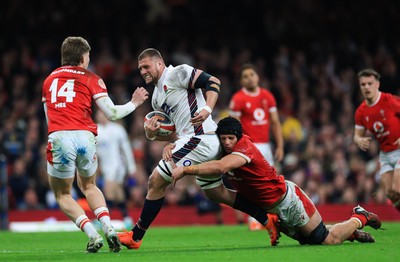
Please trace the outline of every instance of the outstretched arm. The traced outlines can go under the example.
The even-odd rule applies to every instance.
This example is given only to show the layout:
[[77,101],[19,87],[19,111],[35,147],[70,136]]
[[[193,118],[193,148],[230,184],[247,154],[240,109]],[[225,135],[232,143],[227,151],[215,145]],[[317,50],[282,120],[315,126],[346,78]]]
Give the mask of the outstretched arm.
[[246,159],[239,155],[231,154],[224,157],[220,160],[216,160],[207,162],[197,165],[183,167],[179,167],[175,168],[172,172],[172,177],[175,185],[176,181],[180,179],[186,175],[193,175],[206,177],[211,176],[222,174],[240,167],[247,163]]
[[103,112],[107,119],[114,121],[120,119],[124,117],[132,112],[146,100],[148,99],[149,95],[147,91],[142,87],[138,87],[132,95],[131,101],[123,105],[114,105],[113,101],[111,100],[109,96],[103,96],[97,99],[96,103],[102,112]]

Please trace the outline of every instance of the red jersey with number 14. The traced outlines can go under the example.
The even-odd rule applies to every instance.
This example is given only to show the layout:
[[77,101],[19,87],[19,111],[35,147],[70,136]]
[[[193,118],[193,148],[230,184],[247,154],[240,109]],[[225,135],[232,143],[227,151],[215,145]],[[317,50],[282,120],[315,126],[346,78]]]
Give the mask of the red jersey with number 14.
[[374,105],[368,106],[364,100],[355,112],[355,123],[357,129],[368,129],[372,133],[379,143],[380,149],[384,152],[389,152],[398,149],[398,146],[394,144],[396,140],[400,138],[400,102],[399,98],[387,93],[380,92],[380,96]]
[[286,184],[283,176],[276,173],[276,169],[267,162],[258,149],[252,142],[248,136],[243,135],[234,147],[232,153],[240,156],[246,159],[247,163],[244,165],[225,174],[235,188],[248,199],[254,203],[262,207],[270,207],[280,199],[286,192]]
[[253,142],[258,143],[268,143],[270,130],[269,117],[270,112],[276,111],[276,101],[271,92],[263,88],[259,87],[256,93],[251,93],[244,88],[234,94],[230,103],[230,109],[234,117],[239,117],[243,128],[243,132],[252,138]]
[[95,74],[81,67],[75,66],[63,66],[53,71],[45,80],[42,89],[42,102],[46,103],[47,108],[48,130],[49,134],[56,131],[65,130],[87,130],[92,132],[97,136],[97,126],[92,118],[92,101],[100,97],[108,95],[106,87],[102,79]]

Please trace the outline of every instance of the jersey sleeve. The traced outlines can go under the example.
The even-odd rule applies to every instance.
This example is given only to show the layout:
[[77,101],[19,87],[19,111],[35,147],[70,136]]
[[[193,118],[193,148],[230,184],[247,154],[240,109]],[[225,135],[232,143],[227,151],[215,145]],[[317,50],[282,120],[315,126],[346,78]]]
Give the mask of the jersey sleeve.
[[271,112],[276,112],[277,110],[277,105],[276,100],[272,93],[270,91],[266,90],[265,89],[265,94],[268,104],[268,111]]
[[247,161],[245,162],[250,163],[253,159],[254,158],[253,147],[250,143],[252,143],[245,137],[242,138],[242,139],[238,141],[236,145],[235,145],[231,154],[234,154],[242,157]]
[[395,95],[392,95],[392,99],[393,103],[390,103],[393,107],[396,113],[396,115],[400,116],[400,97]]
[[173,68],[169,75],[170,79],[169,80],[171,84],[171,87],[176,87],[188,89],[189,85],[192,80],[192,76],[195,69],[193,67],[186,64],[182,64]]
[[108,93],[107,88],[103,80],[97,75],[89,71],[87,71],[90,75],[90,77],[88,77],[88,81],[87,86],[88,86],[92,96],[94,100],[95,100],[101,97],[108,96]]
[[242,103],[240,102],[245,100],[244,99],[240,99],[239,93],[235,93],[237,94],[234,94],[229,103],[229,105],[230,115],[236,117],[240,117],[241,115],[242,107]]

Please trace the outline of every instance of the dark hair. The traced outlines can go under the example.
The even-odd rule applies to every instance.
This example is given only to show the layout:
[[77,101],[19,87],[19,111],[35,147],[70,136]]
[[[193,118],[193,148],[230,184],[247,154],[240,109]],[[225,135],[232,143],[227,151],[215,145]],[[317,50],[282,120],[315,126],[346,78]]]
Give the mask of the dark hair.
[[237,119],[229,116],[229,117],[224,118],[219,121],[218,126],[216,132],[218,136],[227,134],[231,134],[236,136],[238,140],[241,139],[242,135],[242,127],[241,122]]
[[248,69],[253,69],[258,75],[258,71],[257,68],[254,64],[248,63],[246,63],[242,65],[239,71],[239,76],[241,79],[243,71],[247,70]]
[[378,80],[380,79],[380,74],[378,72],[373,69],[369,68],[365,69],[364,69],[358,72],[358,78],[364,77],[368,77],[373,76]]
[[148,48],[141,52],[142,53],[138,56],[138,60],[141,60],[147,57],[155,57],[159,58],[163,60],[163,59],[160,52],[154,48]]
[[83,55],[91,50],[91,48],[88,42],[84,38],[80,37],[67,37],[63,42],[61,48],[61,65],[63,66],[67,65],[74,66],[78,66],[82,61],[82,57]]

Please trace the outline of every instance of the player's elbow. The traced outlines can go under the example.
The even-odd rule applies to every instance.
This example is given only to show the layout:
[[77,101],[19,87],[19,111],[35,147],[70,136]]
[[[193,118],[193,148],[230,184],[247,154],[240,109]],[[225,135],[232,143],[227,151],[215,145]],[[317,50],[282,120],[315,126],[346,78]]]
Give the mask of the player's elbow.
[[211,76],[209,79],[209,81],[211,81],[219,85],[221,85],[221,81],[216,77],[215,76]]
[[221,82],[219,79],[213,76],[211,76],[207,82],[205,87],[207,91],[212,91],[218,93],[220,92]]
[[117,110],[115,109],[111,109],[110,112],[104,112],[105,117],[109,120],[111,121],[115,121],[119,119],[117,115]]

